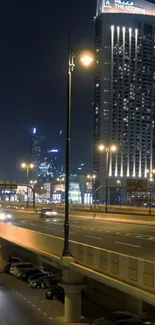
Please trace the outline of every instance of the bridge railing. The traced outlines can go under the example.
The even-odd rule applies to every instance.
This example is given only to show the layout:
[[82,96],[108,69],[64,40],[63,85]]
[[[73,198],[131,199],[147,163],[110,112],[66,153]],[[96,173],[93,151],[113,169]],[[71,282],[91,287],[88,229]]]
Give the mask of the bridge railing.
[[[155,301],[154,297],[155,291],[155,263],[153,262],[130,256],[125,255],[115,252],[72,241],[71,242],[71,253],[75,260],[71,263],[70,267],[75,269],[76,271],[96,280],[102,282],[134,296],[138,295],[142,297],[144,301],[155,305]],[[1,222],[0,227],[0,238],[7,240],[43,256],[47,256],[52,260],[57,262],[61,268],[61,259],[63,248],[63,239],[58,237],[27,229],[22,228],[7,224]]]

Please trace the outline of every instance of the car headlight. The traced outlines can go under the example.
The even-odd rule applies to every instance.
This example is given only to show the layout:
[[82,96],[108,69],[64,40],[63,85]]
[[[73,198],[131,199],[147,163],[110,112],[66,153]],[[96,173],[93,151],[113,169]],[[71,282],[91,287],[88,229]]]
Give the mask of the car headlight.
[[7,214],[7,218],[10,219],[12,218],[12,215],[11,214]]
[[56,211],[52,211],[52,215],[57,215],[57,212]]
[[5,220],[6,216],[5,213],[0,213],[0,220]]
[[50,215],[51,213],[47,211],[46,210],[45,215]]

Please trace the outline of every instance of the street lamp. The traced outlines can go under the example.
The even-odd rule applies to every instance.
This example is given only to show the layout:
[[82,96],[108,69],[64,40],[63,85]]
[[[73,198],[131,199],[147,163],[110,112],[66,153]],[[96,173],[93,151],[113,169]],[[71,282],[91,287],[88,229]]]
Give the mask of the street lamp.
[[[29,182],[29,174],[30,170],[31,170],[36,166],[32,163],[27,163],[23,162],[22,164],[21,162],[21,168],[26,170],[27,178],[27,185]],[[28,207],[28,200],[29,202],[28,195],[28,185],[27,188],[27,209]]]
[[[64,243],[63,256],[69,256],[71,255],[69,245],[69,188],[70,168],[70,148],[71,128],[71,119],[72,99],[72,72],[74,71],[75,65],[75,54],[71,51],[71,47],[70,40],[69,38],[69,45],[68,66],[68,77],[67,98],[67,110],[66,131],[66,159],[65,176],[66,174],[65,183],[65,212],[64,233]],[[88,67],[92,64],[93,60],[93,56],[86,52],[81,55],[80,60],[81,64],[86,67]]]
[[[155,173],[155,169],[149,170],[148,168],[146,171],[146,174],[149,174],[149,182],[153,184],[153,188],[154,186],[154,181]],[[151,210],[152,200],[152,187],[150,187],[150,193],[149,208],[149,214],[151,214]]]
[[120,201],[120,207],[121,205],[121,181],[119,180],[118,179],[116,183],[119,185],[119,189]]
[[61,205],[62,195],[62,182],[66,181],[65,180],[65,178],[60,178],[62,177],[58,178],[57,177],[57,182],[61,183],[60,184],[60,203]]
[[87,179],[89,179],[91,183],[92,195],[92,199],[94,202],[94,184],[96,177],[96,175],[87,175]]
[[103,145],[105,144],[100,144],[98,148],[98,150],[102,153],[104,153],[105,151],[106,157],[106,182],[105,187],[106,193],[105,208],[105,213],[107,213],[107,209],[108,195],[108,181],[109,165],[109,153],[112,152],[110,153],[115,153],[117,150],[117,146],[113,144],[109,146]]
[[23,162],[21,165],[21,168],[25,169],[27,174],[27,178],[29,178],[29,171],[33,169],[35,167],[33,163],[27,163]]

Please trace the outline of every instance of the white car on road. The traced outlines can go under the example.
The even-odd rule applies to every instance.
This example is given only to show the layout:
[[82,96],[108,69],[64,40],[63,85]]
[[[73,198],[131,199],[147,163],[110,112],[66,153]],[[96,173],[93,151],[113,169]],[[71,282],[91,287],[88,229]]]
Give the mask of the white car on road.
[[7,221],[11,221],[12,219],[12,215],[9,213],[4,211],[0,211],[0,221],[4,222]]

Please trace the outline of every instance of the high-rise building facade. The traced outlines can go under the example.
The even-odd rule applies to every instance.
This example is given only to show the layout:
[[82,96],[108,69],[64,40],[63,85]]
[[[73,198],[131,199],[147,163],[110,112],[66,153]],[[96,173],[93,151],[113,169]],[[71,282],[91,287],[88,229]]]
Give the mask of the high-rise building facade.
[[142,178],[146,177],[146,169],[152,170],[154,158],[154,134],[155,100],[155,6],[152,1],[134,0],[98,0],[95,24],[96,69],[95,78],[94,119],[94,170],[99,177],[99,184],[103,182],[105,175],[105,158],[98,150],[99,143],[114,144],[118,145],[118,150],[116,154],[110,154],[109,173],[109,177],[118,177],[131,178],[133,177]]
[[38,136],[37,131],[35,127],[33,130],[33,132],[31,140],[31,157],[32,161],[35,165],[39,165],[41,158],[42,155],[44,150],[45,150],[45,141],[46,137],[41,135],[39,135]]

